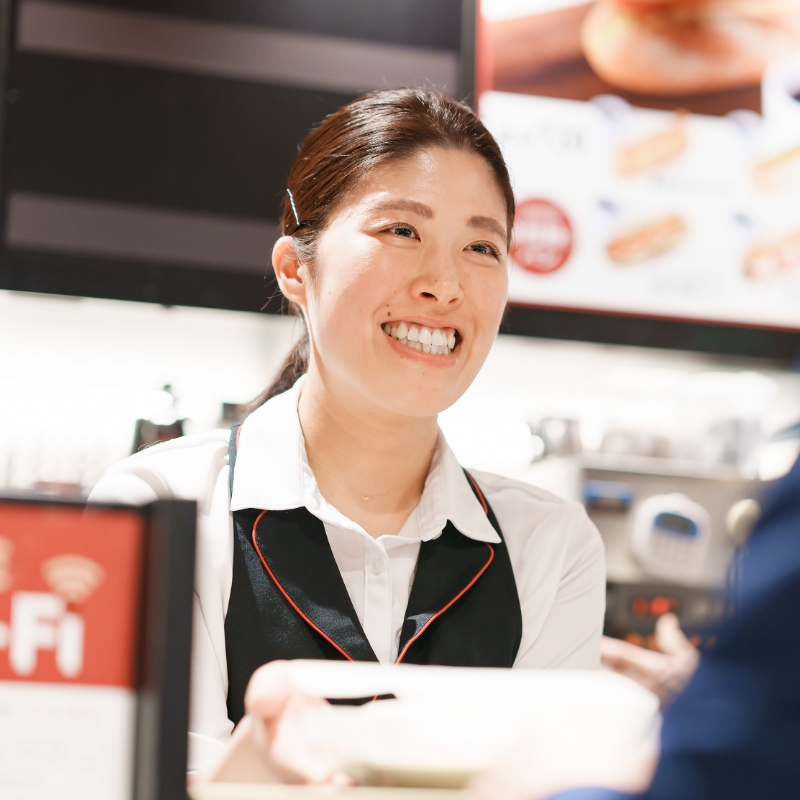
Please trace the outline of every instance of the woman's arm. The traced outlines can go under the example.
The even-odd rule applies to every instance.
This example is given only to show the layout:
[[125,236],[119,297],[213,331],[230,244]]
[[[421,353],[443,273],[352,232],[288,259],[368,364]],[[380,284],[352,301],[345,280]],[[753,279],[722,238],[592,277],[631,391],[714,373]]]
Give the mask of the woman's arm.
[[194,500],[198,503],[198,522],[194,588],[188,769],[193,772],[216,760],[230,737],[232,725],[227,712],[227,667],[225,651],[224,622],[231,582],[232,562],[232,539],[227,482],[227,432],[220,432],[186,437],[149,448],[111,467],[90,494],[89,502],[143,505],[162,498],[178,498]]
[[[564,668],[591,669],[600,667],[600,648],[605,608],[606,579],[604,546],[596,528],[589,519],[581,505],[564,503],[560,522],[552,521],[548,525],[561,529],[546,533],[565,541],[560,562],[553,563],[549,568],[560,570],[552,602],[536,638],[524,649],[520,649],[515,666],[523,668]],[[535,585],[522,588],[520,592],[524,623],[537,617],[541,612],[535,606],[543,600]],[[536,558],[536,550],[532,549],[529,558]],[[531,538],[538,536],[535,529]],[[527,637],[523,633],[523,646]]]
[[227,676],[221,674],[219,662],[215,653],[211,634],[205,619],[200,599],[195,592],[193,603],[193,618],[191,672],[191,685],[187,772],[192,773],[198,771],[217,761],[231,736],[233,725],[227,714]]
[[489,473],[473,471],[474,476],[496,516],[509,552],[518,592],[523,620],[522,638],[514,666],[524,668],[550,668],[595,669],[600,667],[600,647],[605,609],[605,552],[600,535],[581,504],[563,499],[530,484]]

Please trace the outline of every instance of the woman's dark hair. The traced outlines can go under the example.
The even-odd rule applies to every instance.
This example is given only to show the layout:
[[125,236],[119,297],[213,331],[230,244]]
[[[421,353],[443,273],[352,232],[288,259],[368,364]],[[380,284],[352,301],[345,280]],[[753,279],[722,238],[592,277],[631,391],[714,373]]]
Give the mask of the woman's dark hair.
[[[331,217],[352,189],[376,167],[411,156],[424,149],[439,147],[463,150],[479,155],[489,166],[506,203],[508,233],[512,228],[515,204],[507,168],[497,142],[468,106],[437,93],[407,88],[372,92],[342,106],[313,129],[301,145],[288,178],[288,191],[284,197],[281,224],[282,235],[292,235],[297,256],[307,265],[313,283],[317,244]],[[242,408],[248,412],[290,388],[301,374],[307,372],[310,346],[307,330],[282,365],[274,381],[262,394]]]

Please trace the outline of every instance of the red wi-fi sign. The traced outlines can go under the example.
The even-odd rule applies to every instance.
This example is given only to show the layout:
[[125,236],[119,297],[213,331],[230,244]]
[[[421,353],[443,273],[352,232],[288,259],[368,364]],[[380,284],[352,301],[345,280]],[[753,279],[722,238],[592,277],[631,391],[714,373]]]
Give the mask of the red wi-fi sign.
[[0,682],[8,680],[134,687],[136,682],[136,648],[138,631],[144,526],[142,518],[134,512],[9,504],[0,507]]

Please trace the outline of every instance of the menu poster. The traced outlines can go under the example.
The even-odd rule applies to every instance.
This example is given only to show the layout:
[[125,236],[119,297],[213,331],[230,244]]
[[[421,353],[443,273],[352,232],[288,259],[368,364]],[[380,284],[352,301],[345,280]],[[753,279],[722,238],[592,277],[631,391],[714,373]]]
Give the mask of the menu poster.
[[[748,136],[730,119],[693,115],[684,119],[663,111],[615,108],[612,104],[490,93],[481,98],[482,117],[500,142],[512,173],[518,205],[511,254],[510,301],[530,305],[641,314],[681,319],[800,329],[800,193],[778,192],[772,198],[752,185],[747,155]],[[667,148],[669,136],[683,141],[681,155],[657,169],[642,164],[650,157],[645,147]]]
[[518,204],[511,258],[510,301],[523,305],[800,331],[800,3],[663,0],[600,0],[592,3],[569,0],[482,2],[485,15],[483,40],[489,43],[479,104],[481,116],[500,142],[510,167]]

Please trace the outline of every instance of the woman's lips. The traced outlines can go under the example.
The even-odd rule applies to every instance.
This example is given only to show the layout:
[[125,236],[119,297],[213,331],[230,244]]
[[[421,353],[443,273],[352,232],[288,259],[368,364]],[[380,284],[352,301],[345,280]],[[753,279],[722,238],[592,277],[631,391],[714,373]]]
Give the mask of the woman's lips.
[[404,321],[385,323],[382,327],[385,333],[400,344],[420,352],[437,356],[446,356],[451,354],[457,345],[459,337],[457,331],[453,328],[445,328],[427,327]]

